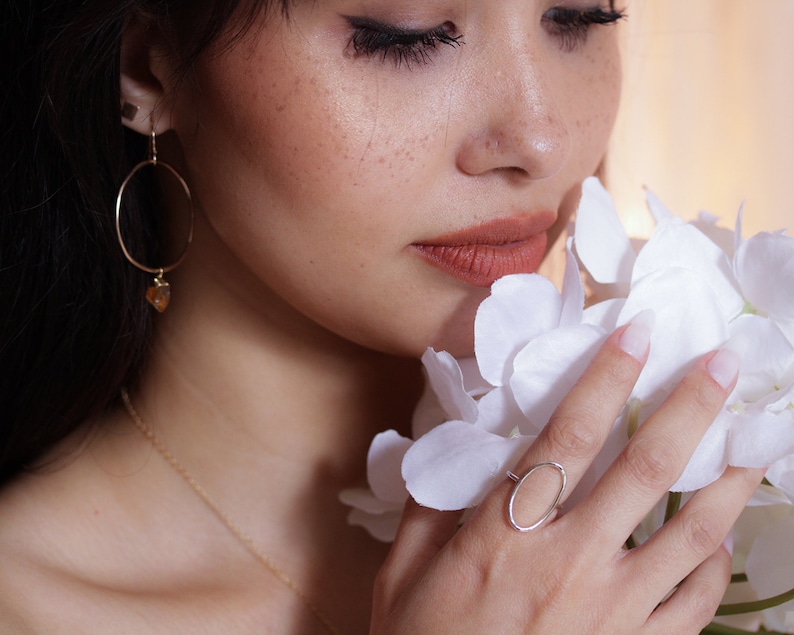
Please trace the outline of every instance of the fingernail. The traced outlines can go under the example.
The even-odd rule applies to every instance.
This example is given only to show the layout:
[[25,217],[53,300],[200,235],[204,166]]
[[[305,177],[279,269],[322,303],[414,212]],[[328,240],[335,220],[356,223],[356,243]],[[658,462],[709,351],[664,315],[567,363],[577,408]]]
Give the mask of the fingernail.
[[733,556],[734,548],[734,540],[733,531],[731,530],[723,542],[723,545],[730,555]]
[[715,381],[726,390],[730,388],[736,379],[739,371],[741,359],[737,353],[732,350],[726,348],[721,350],[709,360],[706,367],[709,373]]
[[621,335],[618,342],[620,349],[640,361],[644,361],[647,355],[649,347],[651,334],[655,323],[655,313],[650,309],[646,309],[635,316]]

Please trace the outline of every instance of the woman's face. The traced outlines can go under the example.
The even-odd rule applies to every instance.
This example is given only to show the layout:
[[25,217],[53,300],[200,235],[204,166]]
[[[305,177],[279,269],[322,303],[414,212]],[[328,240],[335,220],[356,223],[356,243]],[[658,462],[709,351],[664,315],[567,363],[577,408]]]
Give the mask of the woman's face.
[[597,169],[618,107],[620,76],[616,30],[596,22],[611,20],[608,3],[591,0],[297,0],[286,20],[277,13],[220,56],[207,56],[196,68],[197,88],[178,92],[171,121],[183,146],[189,180],[201,213],[197,244],[183,267],[215,271],[231,296],[261,305],[262,320],[297,319],[371,348],[418,356],[429,345],[463,355],[471,350],[473,317],[494,279],[508,273],[535,271],[550,240],[558,233],[578,201],[578,184]]

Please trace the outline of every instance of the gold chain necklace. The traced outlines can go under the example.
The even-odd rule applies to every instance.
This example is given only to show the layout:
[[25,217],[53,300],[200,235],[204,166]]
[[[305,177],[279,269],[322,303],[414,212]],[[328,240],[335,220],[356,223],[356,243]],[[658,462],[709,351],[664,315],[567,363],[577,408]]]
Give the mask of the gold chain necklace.
[[341,635],[340,631],[334,626],[326,616],[308,597],[286,573],[278,567],[272,559],[259,548],[251,537],[234,521],[219,506],[204,488],[176,458],[143,420],[132,405],[126,388],[121,388],[121,396],[128,413],[137,427],[159,453],[194,491],[216,516],[256,559],[257,559],[278,579],[295,594],[331,635]]

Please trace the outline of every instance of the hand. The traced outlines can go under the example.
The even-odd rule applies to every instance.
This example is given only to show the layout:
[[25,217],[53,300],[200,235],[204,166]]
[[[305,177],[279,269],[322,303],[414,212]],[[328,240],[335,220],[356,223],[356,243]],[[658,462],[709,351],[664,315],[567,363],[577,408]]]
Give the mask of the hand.
[[[762,470],[729,468],[720,479],[695,494],[675,517],[638,548],[628,551],[624,546],[631,532],[676,480],[733,386],[737,370],[730,353],[712,353],[699,361],[660,408],[640,428],[618,458],[587,496],[563,515],[554,515],[533,532],[519,533],[507,523],[507,502],[515,483],[508,478],[488,496],[469,521],[457,530],[459,514],[426,509],[409,501],[395,543],[376,581],[371,635],[464,633],[505,635],[521,633],[685,634],[698,633],[712,618],[730,578],[730,554],[720,545],[762,478]],[[611,427],[630,394],[648,352],[629,354],[630,326],[619,329],[607,341],[515,470],[518,476],[539,462],[554,461],[564,465],[569,482],[563,500],[576,486],[602,446]],[[559,491],[559,472],[548,468],[535,471],[517,494],[516,514],[521,524],[530,524],[542,515]]]

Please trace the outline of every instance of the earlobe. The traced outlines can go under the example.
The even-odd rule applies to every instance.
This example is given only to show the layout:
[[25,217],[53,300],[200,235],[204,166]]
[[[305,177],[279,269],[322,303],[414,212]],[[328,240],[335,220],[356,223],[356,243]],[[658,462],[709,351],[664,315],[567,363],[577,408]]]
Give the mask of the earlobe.
[[166,111],[163,99],[164,91],[162,84],[153,73],[150,64],[150,48],[142,26],[136,20],[126,27],[122,37],[120,73],[120,112],[122,125],[144,135],[150,135],[154,124],[156,134],[160,134],[171,128],[170,115]]

